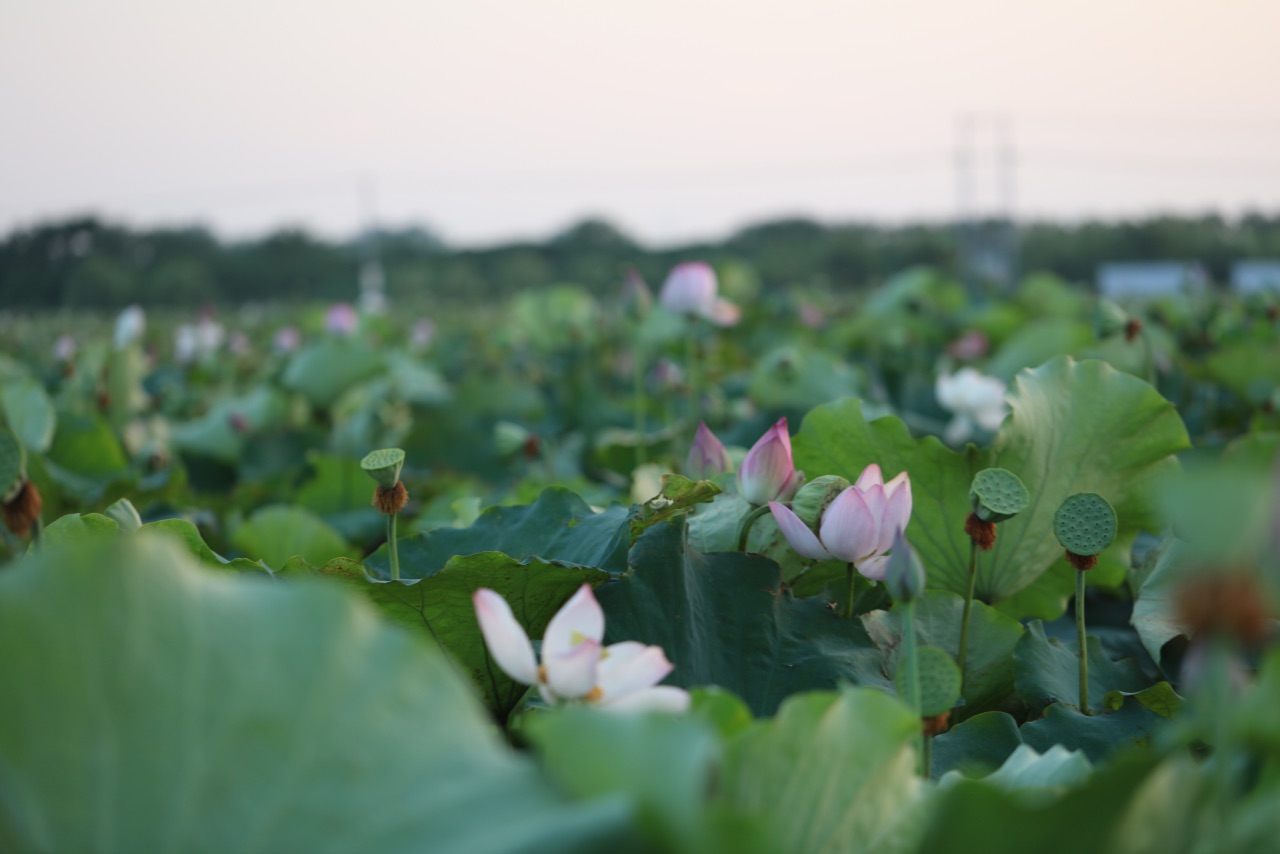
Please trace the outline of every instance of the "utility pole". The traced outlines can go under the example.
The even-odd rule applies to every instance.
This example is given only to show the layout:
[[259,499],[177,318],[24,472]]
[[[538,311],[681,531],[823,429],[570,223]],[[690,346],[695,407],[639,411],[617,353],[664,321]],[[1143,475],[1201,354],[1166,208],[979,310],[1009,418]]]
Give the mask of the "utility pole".
[[365,175],[360,179],[358,191],[361,211],[360,217],[363,224],[363,233],[360,240],[361,262],[359,273],[359,306],[362,312],[370,314],[383,314],[386,310],[385,275],[381,260],[378,242],[379,228],[377,209],[377,183],[374,175]]
[[971,295],[1011,289],[1017,276],[1017,233],[1015,220],[1017,160],[1011,116],[1001,113],[961,113],[955,121],[955,147],[956,231],[959,273]]

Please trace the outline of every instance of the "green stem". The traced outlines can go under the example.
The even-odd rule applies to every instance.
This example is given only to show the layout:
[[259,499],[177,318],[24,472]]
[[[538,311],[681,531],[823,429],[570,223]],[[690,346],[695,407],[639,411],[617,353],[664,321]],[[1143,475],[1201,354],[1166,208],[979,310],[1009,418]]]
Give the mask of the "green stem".
[[1139,331],[1139,336],[1142,340],[1144,355],[1144,370],[1148,383],[1152,385],[1156,385],[1156,376],[1153,346],[1144,325]]
[[736,549],[740,552],[746,552],[750,532],[756,520],[770,510],[767,504],[755,507],[743,516],[739,524],[737,540],[738,545]]
[[922,767],[922,771],[921,776],[925,779],[931,779],[932,753],[932,746],[933,736],[925,735],[923,740]]
[[387,529],[388,531],[388,549],[390,565],[391,578],[394,582],[400,580],[400,569],[398,555],[397,533],[396,533],[398,513],[392,513],[388,515]]
[[847,563],[847,598],[844,615],[845,619],[852,620],[854,615],[855,585],[856,577],[856,565],[852,562]]
[[904,699],[912,711],[917,723],[916,737],[917,745],[917,753],[920,763],[922,777],[927,773],[925,737],[920,719],[920,693],[916,623],[915,600],[903,603],[902,627],[903,635],[903,656],[901,666],[908,668],[906,682],[907,695]]
[[1082,713],[1090,716],[1088,693],[1088,658],[1085,617],[1085,591],[1086,581],[1084,572],[1077,570],[1076,597],[1076,620],[1079,652],[1079,706]]
[[637,324],[633,336],[633,394],[634,428],[636,440],[636,468],[642,467],[646,463],[647,450],[644,439],[644,367],[640,337],[640,329]]
[[971,539],[969,569],[968,587],[962,614],[962,620],[957,662],[963,681],[967,657],[967,647],[972,603],[975,595],[976,585],[976,568],[978,547],[976,541]]
[[696,320],[691,320],[689,330],[686,339],[686,367],[690,406],[689,410],[690,424],[695,428],[701,419],[700,408],[701,404],[699,367],[698,362],[698,338],[699,327]]
[[42,520],[38,515],[34,522],[33,533],[33,544],[38,549],[41,547],[43,528]]

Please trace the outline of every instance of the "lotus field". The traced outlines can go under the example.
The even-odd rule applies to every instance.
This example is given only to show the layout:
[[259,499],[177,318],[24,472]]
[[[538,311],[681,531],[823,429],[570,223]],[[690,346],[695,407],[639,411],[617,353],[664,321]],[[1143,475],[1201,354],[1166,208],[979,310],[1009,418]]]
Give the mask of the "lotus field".
[[117,317],[0,315],[0,850],[20,852],[959,852],[1259,852],[1280,850],[1280,664],[1275,617],[1280,578],[1280,340],[1276,295],[1209,294],[1116,305],[1048,275],[1028,276],[1008,295],[974,293],[929,268],[907,270],[866,294],[763,287],[747,267],[687,261],[654,286],[626,275],[608,299],[564,285],[485,305],[250,306],[179,315],[131,308]]

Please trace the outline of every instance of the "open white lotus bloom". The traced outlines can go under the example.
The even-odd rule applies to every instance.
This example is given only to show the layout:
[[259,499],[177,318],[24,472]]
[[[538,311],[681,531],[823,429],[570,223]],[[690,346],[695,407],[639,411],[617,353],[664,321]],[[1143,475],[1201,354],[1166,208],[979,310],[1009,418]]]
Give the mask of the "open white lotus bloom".
[[542,663],[538,664],[531,642],[502,595],[483,587],[472,594],[477,618],[487,646],[495,662],[513,680],[538,687],[544,699],[551,704],[575,699],[617,711],[659,710],[677,712],[687,709],[690,698],[684,689],[657,685],[673,668],[661,647],[626,641],[603,647],[604,615],[589,586],[585,583],[549,622],[542,643]]
[[976,425],[990,432],[999,428],[1009,410],[1004,398],[1006,387],[1004,383],[995,377],[986,376],[971,368],[966,367],[953,374],[940,374],[936,382],[936,396],[939,404],[955,415],[945,432],[944,437],[948,444],[955,445],[962,443],[973,435]]

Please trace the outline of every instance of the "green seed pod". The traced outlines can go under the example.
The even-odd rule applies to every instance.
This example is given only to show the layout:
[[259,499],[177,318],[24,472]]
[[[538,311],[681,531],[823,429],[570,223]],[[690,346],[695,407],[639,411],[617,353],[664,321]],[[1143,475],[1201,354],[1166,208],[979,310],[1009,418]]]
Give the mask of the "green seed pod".
[[811,529],[817,531],[823,513],[839,494],[852,485],[847,479],[836,475],[824,475],[804,484],[796,494],[791,503],[791,510]]
[[0,427],[0,503],[8,503],[16,496],[27,479],[25,451],[20,441],[7,429]]
[[1016,475],[1002,468],[989,468],[978,472],[972,481],[969,499],[974,513],[982,520],[986,522],[998,523],[1012,518],[1027,507],[1029,500],[1028,490]]
[[397,448],[374,450],[362,460],[360,466],[381,486],[388,489],[394,488],[399,479],[405,457],[405,452]]
[[1070,553],[1085,557],[1096,556],[1112,544],[1117,534],[1117,519],[1114,509],[1106,499],[1095,493],[1078,493],[1068,497],[1054,515],[1054,532],[1061,545]]
[[[932,717],[950,710],[960,698],[962,687],[962,675],[952,656],[936,646],[922,646],[917,650],[920,694],[920,714],[922,718]],[[907,696],[905,659],[900,663],[895,676],[895,688],[900,697]]]

